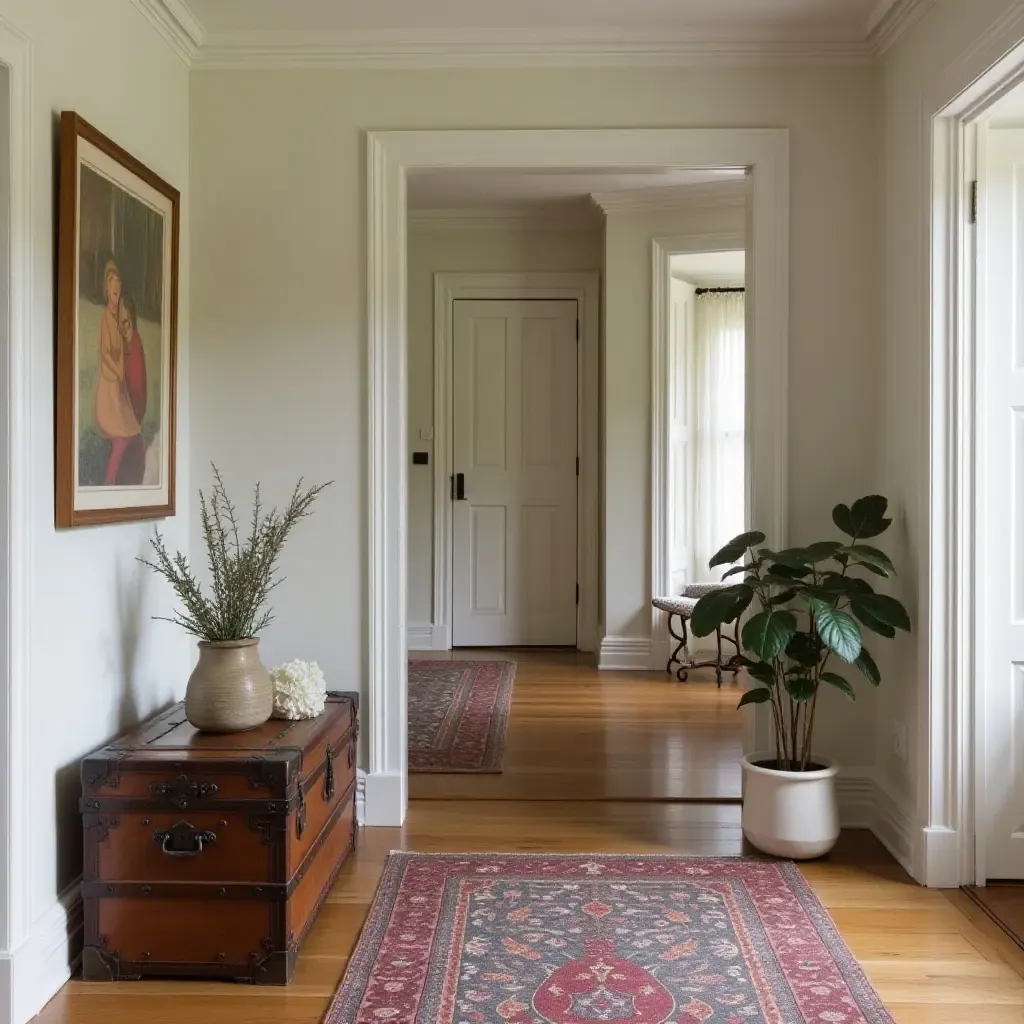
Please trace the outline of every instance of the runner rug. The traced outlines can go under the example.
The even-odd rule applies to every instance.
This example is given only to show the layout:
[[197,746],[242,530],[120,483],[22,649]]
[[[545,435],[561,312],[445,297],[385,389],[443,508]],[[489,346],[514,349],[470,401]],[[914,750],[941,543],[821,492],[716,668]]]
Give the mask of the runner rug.
[[755,859],[712,859],[651,856],[427,855],[396,853],[389,859],[364,929],[325,1024],[577,1024],[591,1020],[636,1024],[892,1024],[888,1015],[822,907],[793,864]]
[[409,769],[414,772],[492,773],[501,771],[508,717],[516,665],[508,661],[460,661],[414,660],[409,663],[408,705]]

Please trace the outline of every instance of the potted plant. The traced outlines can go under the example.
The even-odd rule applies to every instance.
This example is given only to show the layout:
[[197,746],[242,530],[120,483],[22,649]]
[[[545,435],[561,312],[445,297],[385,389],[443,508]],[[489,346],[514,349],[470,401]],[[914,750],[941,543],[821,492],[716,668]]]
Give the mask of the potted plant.
[[710,567],[737,563],[724,576],[742,575],[742,581],[713,591],[697,601],[690,624],[695,635],[706,636],[755,607],[741,632],[745,667],[753,684],[738,703],[770,705],[776,750],[744,756],[743,830],[747,839],[760,850],[776,856],[804,859],[825,855],[840,835],[834,782],[839,768],[832,760],[813,754],[813,730],[822,685],[834,688],[851,700],[857,698],[853,684],[839,669],[851,665],[874,687],[881,682],[877,665],[863,642],[863,629],[887,638],[912,627],[907,611],[896,598],[876,592],[861,572],[885,578],[896,572],[887,554],[864,542],[885,532],[891,524],[886,497],[866,496],[849,507],[841,503],[833,509],[833,520],[848,541],[826,541],[776,552],[761,546],[766,536],[756,531],[735,537],[712,558]]
[[213,466],[214,484],[209,501],[200,490],[200,516],[209,567],[210,593],[205,594],[185,556],[179,552],[170,555],[158,530],[152,542],[156,561],[139,560],[169,581],[185,609],[174,613],[170,620],[198,638],[199,660],[187,683],[185,704],[187,719],[199,730],[214,732],[234,732],[256,727],[269,719],[273,709],[273,687],[269,673],[260,660],[258,634],[272,622],[273,614],[267,603],[270,593],[281,581],[278,562],[283,545],[294,526],[309,514],[313,502],[328,483],[303,490],[300,479],[284,512],[263,509],[259,483],[256,487],[248,537],[243,542],[237,509],[229,498],[219,471]]

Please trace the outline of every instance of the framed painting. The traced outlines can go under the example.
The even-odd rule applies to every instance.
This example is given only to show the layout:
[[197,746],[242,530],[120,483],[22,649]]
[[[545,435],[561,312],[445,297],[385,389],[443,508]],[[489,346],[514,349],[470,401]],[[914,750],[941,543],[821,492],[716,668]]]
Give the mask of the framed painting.
[[175,512],[175,430],[179,223],[180,193],[72,111],[61,113],[57,298],[55,515],[58,528],[166,517]]

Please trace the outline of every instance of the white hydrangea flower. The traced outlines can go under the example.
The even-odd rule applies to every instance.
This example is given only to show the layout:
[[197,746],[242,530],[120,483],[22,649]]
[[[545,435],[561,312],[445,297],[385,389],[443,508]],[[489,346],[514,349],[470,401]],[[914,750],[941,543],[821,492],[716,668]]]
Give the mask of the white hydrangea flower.
[[313,718],[323,713],[326,701],[326,682],[318,663],[294,660],[271,670],[270,674],[274,688],[274,717],[291,720]]

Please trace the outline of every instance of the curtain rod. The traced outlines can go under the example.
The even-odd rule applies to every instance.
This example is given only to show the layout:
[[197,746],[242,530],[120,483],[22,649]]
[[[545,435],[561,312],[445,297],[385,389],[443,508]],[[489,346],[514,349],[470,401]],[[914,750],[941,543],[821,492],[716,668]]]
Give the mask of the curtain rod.
[[745,293],[745,287],[716,287],[714,288],[696,288],[695,295],[729,293]]

